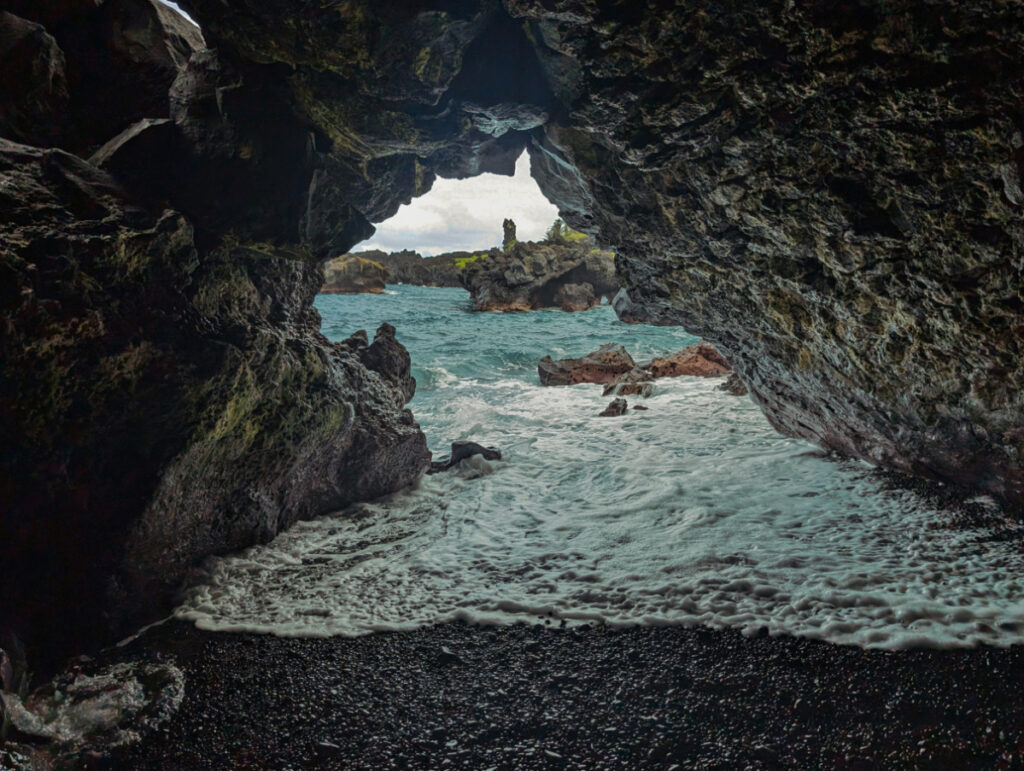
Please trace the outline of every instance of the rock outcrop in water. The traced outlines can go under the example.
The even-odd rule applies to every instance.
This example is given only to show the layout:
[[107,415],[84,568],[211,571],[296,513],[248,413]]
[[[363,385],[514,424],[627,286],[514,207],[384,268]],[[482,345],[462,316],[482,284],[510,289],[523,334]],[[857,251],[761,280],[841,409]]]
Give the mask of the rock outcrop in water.
[[705,342],[700,342],[671,355],[653,359],[645,368],[653,378],[686,376],[713,377],[729,374],[732,370],[724,357],[711,345]]
[[559,386],[583,383],[608,383],[620,375],[636,368],[636,363],[621,344],[609,343],[582,357],[554,360],[549,356],[542,357],[538,365],[538,370],[541,386]]
[[382,293],[385,289],[389,274],[386,268],[378,262],[354,255],[344,255],[325,262],[324,268],[324,281],[319,293],[329,294]]
[[604,395],[636,395],[647,396],[652,393],[651,383],[657,378],[686,376],[716,377],[732,373],[731,369],[722,355],[711,345],[703,341],[668,356],[656,358],[645,364],[639,366],[621,344],[609,343],[582,357],[554,360],[549,356],[543,357],[537,366],[541,385],[548,386],[574,385],[581,383],[605,383]]
[[61,619],[65,629],[109,628],[166,593],[196,557],[266,539],[295,519],[400,486],[426,467],[426,445],[400,401],[408,391],[319,335],[311,301],[322,280],[320,261],[347,251],[435,178],[513,172],[515,157],[528,147],[535,177],[569,224],[613,246],[635,317],[679,323],[718,346],[778,429],[873,463],[946,480],[1018,503],[1024,501],[1024,358],[1021,354],[1024,123],[1019,116],[1024,67],[1024,7],[996,0],[935,0],[927,10],[901,2],[695,2],[674,8],[596,0],[318,4],[187,0],[203,36],[156,2],[10,1],[0,19],[0,131],[6,139],[0,160],[0,302],[4,311],[0,389],[0,524],[8,549],[4,577],[34,594],[3,593],[2,623],[22,630]]
[[597,416],[604,417],[618,417],[624,415],[628,409],[628,402],[622,398],[616,398]]
[[396,283],[420,286],[451,287],[461,287],[459,261],[465,261],[472,258],[472,252],[452,252],[424,258],[418,253],[410,250],[388,253],[378,250],[370,250],[357,253],[353,256],[371,260],[380,264],[388,271],[390,283]]
[[615,274],[614,253],[598,249],[595,241],[578,232],[575,239],[538,242],[511,241],[505,250],[494,249],[467,263],[461,274],[462,283],[469,291],[475,307],[482,311],[525,311],[557,306],[566,311],[582,311],[598,305],[603,297],[609,301],[620,288]]
[[435,474],[453,469],[465,460],[477,455],[481,456],[486,460],[502,460],[502,453],[496,448],[483,446],[475,442],[469,441],[456,441],[451,444],[451,451],[448,457],[432,462],[427,474]]
[[638,395],[646,398],[653,393],[653,382],[654,378],[648,370],[638,366],[618,376],[608,383],[603,390],[603,396],[614,395],[619,396]]

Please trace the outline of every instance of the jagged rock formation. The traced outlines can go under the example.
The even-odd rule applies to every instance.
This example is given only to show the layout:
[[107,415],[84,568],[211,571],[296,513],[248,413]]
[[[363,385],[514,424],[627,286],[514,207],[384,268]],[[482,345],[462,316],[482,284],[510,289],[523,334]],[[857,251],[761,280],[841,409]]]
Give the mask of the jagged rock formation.
[[[0,344],[0,524],[5,545],[4,576],[14,590],[0,593],[0,631],[13,631],[26,642],[35,667],[76,647],[122,633],[162,609],[199,558],[267,540],[294,521],[397,490],[415,480],[430,464],[425,439],[404,405],[414,393],[407,354],[387,329],[370,346],[332,345],[321,335],[312,300],[324,277],[317,256],[338,242],[348,249],[368,227],[335,221],[333,206],[318,208],[316,163],[292,164],[310,153],[310,129],[256,76],[254,93],[220,88],[229,71],[212,52],[194,49],[175,59],[183,39],[202,44],[198,31],[171,11],[148,0],[124,0],[99,7],[87,2],[39,6],[47,27],[8,13],[0,15],[0,58],[27,65],[0,71],[3,90],[0,132],[41,145],[60,145],[80,154],[0,140],[0,305],[5,325]],[[108,78],[89,78],[92,69],[112,68]],[[20,89],[10,73],[28,73]],[[278,122],[266,120],[267,99]]]
[[538,365],[538,372],[541,386],[559,386],[583,383],[609,383],[619,376],[636,368],[636,364],[630,355],[621,344],[608,343],[582,357],[554,360],[549,356],[542,357]]
[[731,369],[724,357],[711,345],[702,341],[668,356],[655,358],[645,367],[653,378],[686,376],[715,377],[730,373]]
[[502,224],[503,230],[502,249],[506,250],[512,247],[517,241],[517,230],[515,222],[509,218],[504,219]]
[[344,255],[326,262],[324,266],[324,282],[319,293],[329,294],[380,293],[384,291],[389,275],[388,271],[379,262],[353,255]]
[[480,311],[523,311],[549,307],[559,307],[568,311],[586,310],[601,302],[601,298],[611,299],[620,287],[615,275],[614,254],[598,249],[594,240],[582,236],[574,242],[515,242],[506,250],[491,249],[482,257],[466,264],[461,276],[463,284],[470,292],[472,302]]
[[718,351],[708,343],[702,341],[668,356],[656,358],[647,363],[638,365],[621,344],[608,343],[582,357],[554,360],[549,356],[543,357],[537,365],[541,386],[560,386],[584,383],[607,383],[602,394],[619,396],[634,395],[649,396],[653,389],[651,383],[658,378],[687,376],[698,377],[718,377],[732,373],[729,365]]
[[[9,0],[0,19],[0,135],[47,151],[3,144],[0,268],[4,312],[0,496],[8,581],[67,603],[47,611],[74,627],[99,617],[92,610],[146,606],[199,555],[263,539],[297,518],[402,484],[427,463],[422,438],[401,404],[408,388],[366,367],[359,344],[332,346],[318,336],[311,300],[321,281],[320,261],[346,252],[438,175],[512,174],[515,157],[527,146],[538,183],[569,223],[617,250],[617,267],[637,314],[681,324],[717,345],[779,429],[879,464],[947,480],[1017,502],[1024,501],[1024,418],[1022,324],[1024,6],[998,0],[908,2],[695,1],[679,7],[591,0],[371,3],[185,0],[204,36],[155,3]],[[5,591],[2,616],[21,628],[36,617]]]
[[389,274],[388,282],[422,286],[449,287],[462,287],[460,276],[461,270],[457,262],[473,258],[470,252],[453,252],[424,258],[418,253],[410,250],[388,253],[378,250],[361,251],[355,255],[378,263],[385,267]]
[[1020,103],[1024,70],[1024,6],[1016,2],[940,0],[924,9],[910,2],[699,2],[653,12],[640,5],[510,0],[509,9],[536,29],[544,69],[567,108],[535,139],[535,177],[574,227],[599,226],[603,243],[614,244],[630,299],[651,318],[673,321],[716,343],[778,429],[881,465],[938,478],[1024,502],[1024,368],[1021,345],[1024,227],[1020,181],[1024,160]]
[[718,389],[736,396],[746,396],[749,392],[747,388],[737,374],[733,373],[718,387]]

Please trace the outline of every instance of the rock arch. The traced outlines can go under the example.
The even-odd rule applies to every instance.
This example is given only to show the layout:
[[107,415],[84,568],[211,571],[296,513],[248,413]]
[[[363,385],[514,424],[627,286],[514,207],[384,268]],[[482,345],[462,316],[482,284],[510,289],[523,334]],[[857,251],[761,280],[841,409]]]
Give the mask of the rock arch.
[[[39,630],[64,613],[80,628],[123,628],[153,611],[199,557],[268,538],[290,522],[407,484],[429,461],[422,436],[408,411],[407,358],[389,332],[332,346],[320,334],[312,302],[323,259],[345,252],[435,177],[510,171],[523,147],[530,152],[537,182],[569,223],[615,248],[634,312],[681,323],[720,346],[778,429],[873,463],[952,482],[1019,504],[1024,496],[1021,342],[1024,9],[1018,2],[939,0],[928,5],[870,0],[826,5],[808,0],[619,3],[608,0],[467,0],[292,2],[190,0],[181,4],[203,27],[204,42],[149,0],[66,0],[46,6],[12,0],[0,24],[17,45],[0,51],[8,73],[0,122],[0,249],[6,329],[1,348],[3,531],[18,551],[7,569],[53,597],[81,585],[79,597],[55,607],[8,597],[0,611],[16,629]],[[86,60],[116,69],[124,81],[114,93],[84,76]]]

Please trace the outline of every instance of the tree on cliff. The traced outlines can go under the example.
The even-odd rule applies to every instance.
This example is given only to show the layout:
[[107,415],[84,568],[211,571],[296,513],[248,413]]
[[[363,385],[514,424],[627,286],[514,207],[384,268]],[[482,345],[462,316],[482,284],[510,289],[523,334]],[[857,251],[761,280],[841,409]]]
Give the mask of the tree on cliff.
[[546,233],[545,240],[550,243],[560,243],[564,241],[564,237],[563,230],[565,226],[562,220],[558,217]]
[[516,224],[510,217],[503,220],[503,237],[502,248],[507,251],[510,248],[516,243]]

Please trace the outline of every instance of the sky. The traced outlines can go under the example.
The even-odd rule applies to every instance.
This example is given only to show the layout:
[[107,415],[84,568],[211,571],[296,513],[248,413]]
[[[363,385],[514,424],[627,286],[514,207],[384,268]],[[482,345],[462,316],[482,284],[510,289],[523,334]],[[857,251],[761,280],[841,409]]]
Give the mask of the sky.
[[377,225],[377,232],[367,241],[353,247],[353,251],[379,249],[388,252],[411,249],[425,256],[451,251],[471,251],[500,246],[503,234],[502,225],[504,218],[511,217],[517,224],[517,240],[540,240],[558,216],[557,208],[545,199],[529,172],[528,154],[524,152],[517,161],[515,177],[509,177],[487,173],[465,180],[437,179],[429,192],[400,208],[395,216]]

